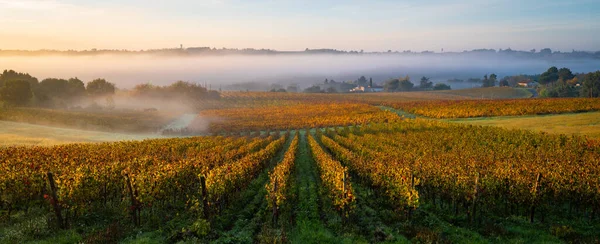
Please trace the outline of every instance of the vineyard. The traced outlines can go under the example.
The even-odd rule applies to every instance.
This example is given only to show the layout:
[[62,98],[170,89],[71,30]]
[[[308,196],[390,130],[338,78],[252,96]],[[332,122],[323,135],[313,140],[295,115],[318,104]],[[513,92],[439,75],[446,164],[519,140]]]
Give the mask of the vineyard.
[[[51,147],[11,147],[0,150],[2,173],[0,180],[2,219],[0,238],[5,242],[25,242],[5,230],[10,229],[6,224],[24,221],[14,213],[40,215],[49,233],[34,228],[33,238],[45,238],[55,232],[76,234],[84,242],[104,242],[112,240],[136,240],[125,231],[161,229],[157,234],[164,242],[191,241],[239,242],[306,241],[313,235],[323,235],[314,241],[333,241],[340,233],[347,242],[412,241],[459,242],[467,240],[491,241],[496,238],[502,242],[528,239],[512,229],[514,225],[523,225],[540,238],[549,238],[550,242],[564,240],[597,241],[600,200],[600,143],[578,137],[552,136],[523,131],[459,125],[420,119],[394,122],[291,132],[255,133],[245,136],[214,136],[93,144],[75,144]],[[91,229],[83,229],[92,218],[100,218],[102,223]]]
[[[447,100],[414,102],[405,94],[382,94],[380,98],[360,95],[348,100],[347,95],[256,93],[224,93],[223,101],[205,106],[229,106],[202,110],[194,123],[208,123],[209,133],[193,137],[49,146],[11,146],[0,149],[0,243],[355,243],[565,243],[598,243],[600,234],[600,141],[580,136],[556,135],[523,130],[468,125],[427,118],[405,119],[391,108],[436,118],[572,112],[596,110],[598,103],[593,99],[468,100],[450,101],[452,95],[439,95]],[[123,116],[106,121],[137,121],[134,117]],[[404,100],[391,103],[400,96]]]
[[247,108],[240,108],[213,110],[207,110],[200,112],[199,121],[193,122],[191,126],[194,127],[194,123],[201,123],[206,119],[214,121],[210,126],[209,130],[214,133],[229,132],[238,132],[262,130],[281,130],[322,127],[345,126],[378,122],[392,122],[400,119],[395,113],[384,111],[379,108],[362,104],[346,103],[322,103],[320,104],[305,104],[286,106]]
[[431,118],[436,118],[440,119],[447,118],[461,118],[480,117],[503,116],[537,115],[542,114],[574,113],[579,112],[596,111],[600,110],[600,100],[596,98],[564,98],[562,99],[523,99],[489,100],[458,100],[414,102],[406,102],[388,103],[387,105],[411,113],[425,116]]

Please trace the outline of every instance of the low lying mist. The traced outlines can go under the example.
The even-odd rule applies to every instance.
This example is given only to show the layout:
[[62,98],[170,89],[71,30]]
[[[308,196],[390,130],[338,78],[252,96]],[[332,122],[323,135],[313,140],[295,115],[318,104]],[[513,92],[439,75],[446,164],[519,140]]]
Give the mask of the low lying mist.
[[[481,78],[485,74],[496,73],[499,77],[521,74],[540,74],[551,66],[568,67],[574,72],[591,72],[600,68],[600,59],[562,59],[522,58],[494,55],[424,54],[400,55],[382,55],[364,54],[348,55],[306,54],[304,55],[245,55],[181,57],[175,56],[143,55],[104,55],[82,56],[6,56],[0,57],[0,69],[13,69],[20,72],[26,72],[40,79],[51,77],[63,78],[76,77],[87,82],[100,77],[114,83],[121,89],[129,89],[140,83],[151,83],[155,85],[166,85],[178,80],[209,84],[213,90],[237,89],[232,84],[245,83],[262,83],[267,84],[276,83],[284,85],[297,84],[302,88],[321,82],[326,78],[338,81],[354,80],[360,76],[372,77],[375,82],[380,83],[389,78],[409,75],[414,83],[421,76],[431,77],[433,82],[445,82],[450,79],[467,79],[473,77]],[[465,84],[466,88],[473,84]]]

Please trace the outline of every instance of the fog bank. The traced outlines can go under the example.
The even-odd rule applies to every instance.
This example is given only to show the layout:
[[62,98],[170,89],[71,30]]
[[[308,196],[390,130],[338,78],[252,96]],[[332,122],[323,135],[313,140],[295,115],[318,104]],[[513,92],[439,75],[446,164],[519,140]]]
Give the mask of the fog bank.
[[381,82],[389,78],[408,75],[412,77],[413,82],[417,82],[420,76],[431,77],[434,82],[442,82],[455,78],[464,79],[472,77],[481,77],[485,74],[496,73],[500,78],[507,75],[528,74],[538,74],[544,72],[549,66],[568,67],[574,72],[590,72],[600,69],[600,59],[566,59],[556,60],[515,58],[517,57],[462,55],[314,55],[244,55],[177,57],[146,55],[49,56],[36,56],[26,57],[8,56],[0,57],[0,69],[11,69],[21,72],[27,72],[41,80],[48,77],[59,78],[77,77],[87,82],[97,78],[104,78],[122,88],[128,89],[137,84],[149,82],[156,85],[166,85],[178,80],[210,84],[213,89],[239,83],[252,82],[262,83],[299,84],[301,88],[320,82],[326,78],[338,81],[353,80],[362,75],[373,78],[375,82]]

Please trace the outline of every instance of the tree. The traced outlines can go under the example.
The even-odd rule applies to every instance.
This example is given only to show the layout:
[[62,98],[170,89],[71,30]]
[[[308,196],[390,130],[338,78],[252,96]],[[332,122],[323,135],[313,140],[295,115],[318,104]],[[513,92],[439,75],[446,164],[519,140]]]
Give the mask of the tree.
[[558,77],[558,79],[562,79],[563,81],[567,81],[573,79],[575,77],[571,71],[570,69],[566,68],[562,67],[564,68],[559,69],[557,73]]
[[337,93],[337,90],[333,87],[328,87],[326,90],[327,93]]
[[297,85],[290,85],[287,87],[287,91],[292,92],[298,92],[298,88]]
[[371,87],[372,89],[373,85],[373,80],[371,77],[369,80],[369,87]]
[[550,87],[548,86],[540,92],[540,96],[543,97],[577,97],[579,94],[577,88],[569,84],[566,81],[560,80],[556,82],[556,84]]
[[361,76],[356,82],[357,85],[360,86],[367,86],[368,82],[366,78],[367,77]]
[[544,85],[547,84],[552,83],[557,81],[559,77],[557,68],[553,66],[554,67],[551,67],[545,72],[541,74],[539,79],[539,83]]
[[397,90],[398,90],[400,84],[400,80],[398,79],[389,79],[391,80],[387,80],[384,84],[384,90],[387,92],[393,92]]
[[414,85],[409,79],[405,78],[399,82],[399,89],[402,91],[410,91],[414,86]]
[[0,89],[0,98],[8,104],[19,106],[22,106],[28,104],[33,95],[30,82],[25,80],[9,80],[3,83],[5,84]]
[[492,73],[489,77],[489,79],[487,75],[484,76],[482,87],[494,87],[496,83],[497,79],[497,77],[496,75]]
[[433,90],[451,90],[451,87],[450,86],[443,83],[437,83],[433,88]]
[[8,81],[15,80],[20,80],[29,82],[31,88],[35,87],[38,83],[38,79],[34,77],[33,77],[27,73],[20,73],[13,70],[4,70],[2,74],[0,74],[0,87],[2,87],[4,83]]
[[87,93],[92,96],[97,96],[112,95],[115,93],[116,87],[115,89],[115,84],[108,82],[104,79],[96,79],[88,83],[86,89]]
[[407,76],[406,77],[398,79],[390,79],[385,82],[384,83],[384,89],[386,92],[405,91],[409,91],[414,87],[414,83],[410,82],[410,78],[411,77]]
[[68,81],[63,79],[48,78],[43,80],[39,84],[39,88],[36,92],[36,94],[40,100],[46,100],[54,98],[64,99],[67,95],[68,89]]
[[85,84],[80,80],[76,77],[74,78],[70,78],[68,81],[67,89],[68,89],[67,93],[70,98],[77,98],[85,95],[86,90],[85,88]]
[[552,50],[549,48],[543,48],[545,49],[541,49],[539,53],[542,55],[550,55],[552,54]]
[[305,89],[304,92],[309,93],[321,93],[322,91],[320,87],[321,86],[312,86],[310,87]]
[[510,85],[507,78],[502,79],[499,83],[499,86],[502,87],[509,87]]
[[580,95],[583,97],[599,97],[600,95],[600,71],[596,71],[596,72],[586,74],[583,80],[582,85],[582,89]]
[[433,83],[428,80],[431,80],[427,77],[425,77],[423,76],[420,81],[420,83],[419,87],[422,89],[427,89],[432,88],[433,84]]

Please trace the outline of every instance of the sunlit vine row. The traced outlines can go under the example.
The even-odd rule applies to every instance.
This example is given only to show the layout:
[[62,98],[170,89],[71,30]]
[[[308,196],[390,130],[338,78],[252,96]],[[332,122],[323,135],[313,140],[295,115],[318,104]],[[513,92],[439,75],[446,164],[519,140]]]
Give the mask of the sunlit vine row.
[[327,190],[328,194],[334,205],[338,210],[343,210],[351,208],[355,200],[355,197],[353,189],[350,183],[348,171],[346,167],[342,166],[340,162],[335,160],[326,152],[322,148],[312,135],[307,137],[312,156],[316,162],[322,182]]
[[278,207],[282,205],[286,200],[289,186],[290,177],[294,163],[296,159],[296,153],[298,146],[299,137],[298,133],[296,133],[290,145],[288,150],[284,156],[284,158],[269,174],[269,183],[265,187],[267,191],[266,197],[270,207]]
[[209,198],[212,203],[219,202],[225,200],[231,193],[236,192],[240,189],[256,176],[284,145],[286,138],[287,137],[283,136],[272,142],[260,151],[248,155],[235,162],[224,164],[209,171],[206,175],[206,185]]
[[[5,210],[20,209],[36,206],[49,206],[48,201],[57,203],[72,216],[76,216],[105,207],[108,202],[116,202],[138,211],[143,208],[158,208],[185,204],[198,196],[200,181],[198,176],[224,164],[231,164],[265,146],[275,138],[196,137],[192,138],[151,140],[136,142],[123,142],[96,144],[76,144],[51,147],[11,147],[0,150],[0,168],[3,173],[0,177],[0,208]],[[57,199],[51,199],[47,175],[51,171],[57,188]],[[132,186],[132,192],[127,188],[128,183]]]
[[[555,206],[562,204],[575,204],[595,210],[600,202],[600,149],[597,142],[583,138],[537,134],[533,132],[486,127],[465,126],[425,120],[414,120],[393,124],[381,124],[364,127],[353,133],[348,130],[339,133],[345,136],[333,135],[334,140],[346,147],[355,154],[367,156],[371,162],[399,162],[387,165],[389,171],[403,166],[416,177],[415,186],[419,191],[419,197],[440,198],[463,203],[477,201],[489,207],[493,207],[501,204],[514,204],[518,206],[528,206],[540,203]],[[323,143],[327,146],[328,140],[324,138]],[[332,147],[332,151],[344,151]]]

